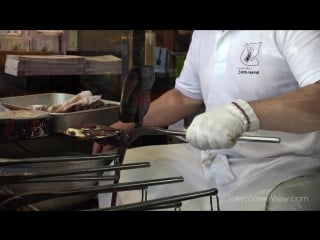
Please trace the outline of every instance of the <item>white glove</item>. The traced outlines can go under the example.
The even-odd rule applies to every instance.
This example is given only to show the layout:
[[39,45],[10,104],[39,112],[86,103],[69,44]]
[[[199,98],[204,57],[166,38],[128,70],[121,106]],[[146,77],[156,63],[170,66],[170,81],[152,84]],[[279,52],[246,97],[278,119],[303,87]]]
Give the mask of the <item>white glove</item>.
[[208,112],[203,113],[195,117],[186,132],[186,138],[189,143],[195,147],[203,150],[210,149],[230,148],[234,146],[239,136],[247,131],[255,131],[259,129],[259,120],[251,106],[244,100],[239,99],[221,108]]

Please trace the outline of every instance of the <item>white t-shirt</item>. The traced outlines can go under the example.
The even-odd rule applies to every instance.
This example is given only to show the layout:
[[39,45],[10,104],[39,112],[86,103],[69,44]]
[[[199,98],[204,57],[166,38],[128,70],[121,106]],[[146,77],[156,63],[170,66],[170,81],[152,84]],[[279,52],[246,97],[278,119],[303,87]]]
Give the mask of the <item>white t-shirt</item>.
[[[176,81],[176,88],[188,97],[203,100],[206,106],[206,112],[240,98],[248,101],[251,100],[267,98],[279,95],[316,82],[320,80],[320,31],[241,31],[194,31],[192,41],[181,74]],[[320,154],[320,137],[319,132],[304,134],[293,134],[281,132],[259,130],[251,134],[281,137],[281,144],[269,144],[238,142],[232,149],[219,151],[233,155],[247,157],[269,157],[285,153],[296,154]]]

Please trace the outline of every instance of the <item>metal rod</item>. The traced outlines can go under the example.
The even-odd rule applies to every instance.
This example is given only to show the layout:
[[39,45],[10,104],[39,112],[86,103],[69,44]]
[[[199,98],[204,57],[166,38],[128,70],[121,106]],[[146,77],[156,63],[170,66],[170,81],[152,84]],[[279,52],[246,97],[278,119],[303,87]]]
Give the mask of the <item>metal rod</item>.
[[148,162],[142,162],[140,163],[124,164],[111,166],[95,168],[85,169],[81,169],[67,170],[58,172],[46,173],[41,173],[29,172],[17,174],[14,174],[0,175],[0,184],[9,184],[29,179],[38,178],[44,178],[69,175],[82,174],[101,172],[109,171],[113,171],[126,170],[138,168],[150,167],[150,163]]
[[218,195],[216,195],[217,209],[219,212],[220,210],[219,198]]
[[144,188],[142,188],[141,191],[141,202],[144,202]]
[[135,211],[139,211],[146,210],[167,204],[170,204],[193,199],[212,195],[217,195],[218,191],[216,188],[211,189],[195,192],[184,194],[177,195],[163,198],[155,199],[146,201],[142,203],[141,202],[137,203],[127,204],[114,207],[107,208],[93,209],[96,211],[129,211],[127,210]]
[[29,158],[17,159],[0,159],[0,166],[6,165],[21,164],[25,164],[44,163],[66,162],[77,161],[86,161],[91,160],[89,161],[99,160],[103,160],[112,159],[118,156],[117,152],[116,154],[103,154],[88,156],[66,156],[46,157]]
[[280,143],[281,141],[281,139],[277,137],[258,136],[244,135],[243,135],[238,138],[238,141],[242,141],[257,142],[274,143]]
[[152,186],[164,184],[170,184],[184,181],[183,177],[170,177],[172,178],[167,178],[147,180],[141,181],[120,183],[118,184],[113,184],[101,186],[93,186],[73,189],[61,191],[53,192],[41,192],[27,193],[19,195],[9,198],[5,200],[0,203],[0,208],[5,208],[9,210],[13,210],[25,205],[56,198],[63,197],[85,194],[91,193],[92,194],[104,193],[120,191],[129,191],[144,188],[148,186]]
[[213,205],[212,200],[212,196],[211,195],[209,196],[210,200],[210,208],[212,212],[213,210]]
[[181,202],[177,202],[177,203],[168,204],[156,206],[157,207],[151,207],[147,209],[150,210],[158,210],[163,209],[174,208],[175,212],[177,208],[178,210],[182,205],[182,203]]
[[148,187],[146,187],[142,189],[141,188],[142,194],[141,202],[147,201],[147,191]]
[[63,178],[57,177],[59,178],[44,179],[46,178],[40,179],[34,179],[16,182],[17,183],[10,183],[13,184],[22,184],[39,183],[58,182],[75,182],[94,181],[110,181],[114,180],[118,178],[117,176],[103,176],[99,177],[71,177]]
[[[259,136],[247,135],[242,135],[236,140],[241,141],[259,142],[272,143],[280,143],[281,141],[282,140],[278,137]],[[183,131],[169,130],[156,127],[150,127],[155,131],[157,131],[167,135],[179,136],[186,137],[186,131]],[[150,134],[152,134],[151,131]],[[155,132],[154,134],[156,134]]]
[[[121,134],[120,137],[121,140],[117,150],[118,158],[117,156],[114,160],[114,165],[119,165],[123,163],[125,155],[127,149],[127,145],[125,143],[125,135],[123,134]],[[113,193],[112,191],[111,202],[111,206],[116,206],[117,198],[117,193],[115,190]],[[116,176],[119,178],[114,180],[114,184],[118,184],[119,183],[120,175],[121,171],[120,170],[116,170],[118,171],[115,171],[115,176]]]

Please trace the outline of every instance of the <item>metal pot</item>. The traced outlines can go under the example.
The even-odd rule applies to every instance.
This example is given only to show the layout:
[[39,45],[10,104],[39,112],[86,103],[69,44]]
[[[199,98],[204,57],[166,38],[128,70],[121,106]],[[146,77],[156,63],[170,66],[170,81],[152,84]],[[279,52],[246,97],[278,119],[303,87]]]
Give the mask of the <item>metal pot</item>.
[[0,143],[21,140],[26,139],[30,139],[49,136],[52,133],[53,127],[50,114],[41,111],[29,110],[14,110],[8,111],[0,112]]

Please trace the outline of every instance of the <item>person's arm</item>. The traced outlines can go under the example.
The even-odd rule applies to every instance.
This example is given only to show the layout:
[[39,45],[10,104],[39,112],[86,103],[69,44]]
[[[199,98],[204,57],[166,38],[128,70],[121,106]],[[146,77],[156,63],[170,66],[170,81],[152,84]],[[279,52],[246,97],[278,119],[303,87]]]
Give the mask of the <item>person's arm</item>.
[[258,100],[248,102],[254,110],[260,122],[260,129],[267,130],[283,131],[293,133],[306,133],[320,130],[320,83],[315,83],[286,94],[268,99]]
[[[174,123],[187,116],[199,110],[203,103],[201,100],[198,100],[187,97],[182,94],[176,89],[172,89],[165,93],[157,99],[151,103],[148,111],[144,118],[143,123],[144,126],[153,126],[162,127],[167,126]],[[136,125],[133,123],[124,123],[119,121],[109,126],[111,127],[128,131]],[[92,150],[92,154],[96,154],[102,152],[110,151],[113,147],[109,145],[104,146],[94,143]]]
[[260,129],[265,130],[281,131],[286,132],[299,134],[300,133],[307,133],[315,131],[320,131],[320,110],[319,106],[320,98],[320,83],[315,83],[299,89],[285,94],[267,99],[256,100],[247,102],[241,99],[238,99],[218,109],[198,115],[187,129],[186,138],[189,143],[200,149],[213,149],[230,148],[234,146],[239,136],[248,131],[255,131]]
[[162,127],[170,125],[199,110],[203,103],[203,101],[190,98],[185,96],[176,89],[172,89],[165,93],[157,99],[152,102],[148,111],[144,118],[144,126],[155,126]]

